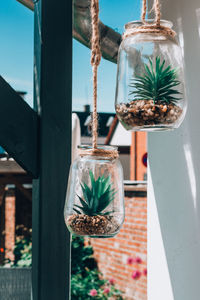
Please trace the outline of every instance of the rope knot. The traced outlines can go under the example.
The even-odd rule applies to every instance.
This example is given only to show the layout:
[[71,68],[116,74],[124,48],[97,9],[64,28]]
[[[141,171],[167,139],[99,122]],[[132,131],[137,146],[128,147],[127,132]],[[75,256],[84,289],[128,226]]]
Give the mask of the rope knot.
[[101,53],[99,53],[100,51],[100,49],[94,48],[96,49],[92,49],[91,56],[91,65],[94,66],[99,66],[101,59]]

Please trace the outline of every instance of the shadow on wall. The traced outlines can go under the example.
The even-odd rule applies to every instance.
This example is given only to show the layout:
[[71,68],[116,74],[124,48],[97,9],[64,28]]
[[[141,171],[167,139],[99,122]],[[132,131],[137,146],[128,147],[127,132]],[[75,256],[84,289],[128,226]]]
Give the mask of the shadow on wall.
[[[164,295],[161,300],[199,300],[200,290],[199,280],[200,274],[200,174],[200,124],[199,119],[200,111],[199,90],[200,48],[200,5],[199,0],[187,1],[180,0],[174,1],[170,0],[163,4],[163,18],[172,20],[177,27],[179,39],[184,47],[184,55],[186,68],[185,71],[187,86],[188,104],[188,110],[186,119],[180,129],[173,132],[165,133],[157,133],[149,134],[148,147],[150,170],[153,184],[149,194],[152,198],[148,201],[155,201],[155,207],[150,209],[156,209],[158,215],[165,253],[167,262],[158,257],[156,253],[149,253],[150,258],[149,263],[153,265],[157,260],[160,260],[160,268],[156,276],[162,280],[168,280],[162,276],[162,271],[168,264],[168,268],[173,294],[170,299],[164,298],[167,291],[162,290],[159,295]],[[156,286],[156,280],[154,272],[150,278],[152,286],[149,300],[159,300],[160,298],[153,296],[154,290],[153,286]],[[153,243],[153,232],[149,237],[149,244]],[[154,225],[149,223],[149,231],[154,230]],[[166,283],[165,288],[169,287],[170,282]],[[159,247],[161,247],[162,242],[158,241]],[[154,222],[150,216],[149,221]],[[156,288],[159,290],[158,283]],[[149,214],[154,212],[148,211]]]
[[[200,238],[199,225],[200,210],[197,200],[199,197],[199,188],[196,184],[197,179],[195,174],[195,170],[192,151],[191,150],[189,140],[185,144],[186,138],[182,131],[178,138],[175,132],[159,134],[149,139],[149,148],[154,148],[153,153],[149,155],[150,159],[150,167],[153,185],[153,190],[155,197],[155,202],[161,229],[162,236],[174,297],[173,299],[166,298],[166,300],[179,299],[186,300],[190,299],[198,300],[200,291],[198,281],[200,264],[199,257],[200,249],[199,236]],[[190,298],[191,290],[196,294],[198,290],[198,297],[194,298]],[[149,215],[152,212],[148,211]],[[154,199],[148,199],[151,201]]]

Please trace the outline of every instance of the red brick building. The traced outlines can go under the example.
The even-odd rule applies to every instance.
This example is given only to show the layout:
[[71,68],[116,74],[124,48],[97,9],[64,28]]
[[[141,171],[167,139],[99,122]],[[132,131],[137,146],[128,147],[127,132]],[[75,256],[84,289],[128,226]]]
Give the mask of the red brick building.
[[23,169],[13,160],[8,160],[4,158],[0,160],[0,264],[2,264],[5,258],[8,259],[13,260],[14,258],[13,250],[15,245],[16,229],[19,225],[23,225],[28,228],[32,228],[32,204],[31,187],[32,180],[31,176],[27,175]]

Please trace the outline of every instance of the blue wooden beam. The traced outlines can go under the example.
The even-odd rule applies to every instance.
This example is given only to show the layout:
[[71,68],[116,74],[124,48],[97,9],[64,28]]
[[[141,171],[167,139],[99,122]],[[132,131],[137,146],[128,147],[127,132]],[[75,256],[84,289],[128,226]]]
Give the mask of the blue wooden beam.
[[0,140],[0,145],[29,173],[35,178],[38,176],[38,150],[37,152],[38,144],[38,123],[39,118],[37,114],[16,92],[0,75]]

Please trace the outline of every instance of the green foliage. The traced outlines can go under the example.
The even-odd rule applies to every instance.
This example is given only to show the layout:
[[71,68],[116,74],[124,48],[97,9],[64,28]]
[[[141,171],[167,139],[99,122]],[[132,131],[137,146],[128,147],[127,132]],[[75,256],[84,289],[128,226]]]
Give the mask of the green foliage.
[[16,238],[14,250],[14,254],[15,258],[14,261],[6,260],[5,259],[4,265],[12,267],[31,267],[32,265],[32,230],[27,228],[22,225],[18,225],[16,228]]
[[87,269],[84,277],[82,274],[73,275],[71,279],[71,296],[72,300],[80,300],[84,299],[85,300],[93,298],[89,295],[89,293],[92,289],[96,289],[97,290],[102,286],[105,284],[105,280],[101,280],[99,277],[99,272],[96,270],[92,271]]
[[[122,297],[122,293],[118,290],[112,285],[109,284],[108,281],[100,278],[100,273],[96,270],[94,271],[87,271],[86,275],[84,278],[81,274],[75,275],[73,275],[71,281],[71,299],[74,300],[85,300],[96,299],[100,300],[115,299],[119,300],[123,299]],[[89,292],[94,289],[97,291],[97,295],[92,297]],[[104,293],[105,287],[109,288],[109,293],[107,294]]]
[[149,66],[146,64],[144,65],[145,69],[145,74],[142,76],[136,76],[130,86],[134,90],[129,93],[135,96],[134,100],[153,100],[154,102],[161,101],[167,103],[171,103],[169,102],[175,103],[182,98],[175,97],[181,94],[175,87],[180,86],[180,82],[177,78],[177,70],[172,68],[170,65],[165,68],[165,59],[161,63],[160,57],[156,57],[156,61],[155,68],[153,67],[153,63],[151,59],[149,59]]
[[84,238],[82,237],[72,236],[71,251],[71,258],[72,262],[71,267],[71,271],[72,275],[75,275],[80,274],[83,276],[87,275],[86,274],[86,269],[93,270],[97,269],[97,264],[93,256],[93,250],[92,246],[85,246],[84,243]]
[[93,174],[90,170],[89,174],[91,182],[91,189],[84,181],[81,185],[82,190],[83,194],[83,199],[79,196],[77,195],[79,199],[82,206],[76,205],[75,206],[74,211],[78,213],[79,214],[83,213],[89,216],[102,215],[106,215],[112,213],[110,212],[102,213],[102,212],[114,199],[116,192],[112,187],[112,183],[110,181],[110,176],[109,176],[105,178],[104,175],[99,177],[96,181]]
[[27,241],[27,239],[21,239],[23,240],[18,239],[16,242],[15,248],[14,251],[17,255],[14,262],[13,267],[31,267],[32,265],[32,243],[31,241]]
[[[92,299],[103,300],[111,299],[122,300],[122,293],[113,285],[109,284],[108,280],[102,279],[102,274],[98,271],[96,262],[93,256],[93,250],[91,246],[84,246],[84,238],[75,236],[72,236],[72,265],[71,288],[71,300],[88,300]],[[97,295],[93,297],[90,295],[90,291],[95,289],[97,291]],[[104,293],[105,288],[109,288],[109,293],[107,294]]]

